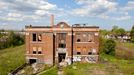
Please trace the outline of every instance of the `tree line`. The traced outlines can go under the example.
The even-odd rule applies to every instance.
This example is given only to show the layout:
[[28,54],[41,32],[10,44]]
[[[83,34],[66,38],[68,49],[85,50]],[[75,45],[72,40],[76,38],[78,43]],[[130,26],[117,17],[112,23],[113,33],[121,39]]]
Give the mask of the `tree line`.
[[13,31],[6,31],[0,30],[0,49],[9,48],[7,47],[12,47],[24,44],[24,35],[17,33],[16,33]]
[[133,42],[134,44],[134,25],[133,25],[130,31],[126,31],[125,29],[121,28],[120,28],[117,26],[112,26],[114,27],[110,30],[101,30],[101,35],[105,35],[103,36],[108,35],[113,35],[115,38],[116,40],[118,36],[124,37],[122,36],[126,35],[130,36],[130,42]]

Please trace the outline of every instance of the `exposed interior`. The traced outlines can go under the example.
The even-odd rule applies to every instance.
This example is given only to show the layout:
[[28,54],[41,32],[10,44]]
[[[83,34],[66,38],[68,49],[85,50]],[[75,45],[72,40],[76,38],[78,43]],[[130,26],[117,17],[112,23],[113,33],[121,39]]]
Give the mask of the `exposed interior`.
[[29,63],[32,64],[37,62],[37,59],[29,59]]
[[64,53],[59,53],[58,56],[59,63],[65,60],[65,58],[66,54]]

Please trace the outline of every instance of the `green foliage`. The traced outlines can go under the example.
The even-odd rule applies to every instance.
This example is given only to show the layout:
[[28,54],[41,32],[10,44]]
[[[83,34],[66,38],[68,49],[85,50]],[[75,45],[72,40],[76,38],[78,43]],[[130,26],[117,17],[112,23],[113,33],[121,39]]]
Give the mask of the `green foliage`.
[[[133,68],[134,70],[134,63],[133,65],[134,60],[130,60],[118,59],[113,56],[104,54],[102,55],[101,53],[100,58],[101,59],[105,59],[105,60],[96,64],[86,63],[75,63],[66,67],[63,71],[64,71],[64,75],[133,75],[134,73]],[[75,66],[76,68],[74,69],[73,67]]]
[[125,30],[122,28],[118,28],[120,29],[115,30],[115,32],[117,35],[121,35],[121,36],[125,34]]
[[57,75],[58,70],[57,67],[54,67],[44,73],[42,74],[39,75]]
[[117,38],[117,36],[122,36],[127,32],[122,28],[117,27],[119,26],[113,26],[112,31],[111,29],[111,33]]
[[0,40],[1,40],[0,43],[0,49],[8,48],[8,47],[20,45],[24,44],[24,36],[20,34],[16,34],[12,31],[11,31],[6,34],[1,34],[0,37],[1,35]]
[[105,53],[103,54],[115,55],[115,50],[116,42],[114,40],[110,39],[106,39],[100,38],[100,54],[101,54]]
[[131,38],[131,42],[134,42],[134,26],[133,26],[130,33]]
[[114,40],[110,39],[109,39],[105,41],[104,46],[104,52],[107,54],[111,55],[115,55],[115,48],[116,44]]

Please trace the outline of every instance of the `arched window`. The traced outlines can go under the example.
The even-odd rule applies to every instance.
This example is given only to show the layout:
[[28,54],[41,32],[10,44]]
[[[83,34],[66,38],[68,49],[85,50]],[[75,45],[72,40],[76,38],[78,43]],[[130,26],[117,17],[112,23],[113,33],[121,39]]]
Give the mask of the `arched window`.
[[80,42],[82,40],[78,39],[77,38],[77,42]]

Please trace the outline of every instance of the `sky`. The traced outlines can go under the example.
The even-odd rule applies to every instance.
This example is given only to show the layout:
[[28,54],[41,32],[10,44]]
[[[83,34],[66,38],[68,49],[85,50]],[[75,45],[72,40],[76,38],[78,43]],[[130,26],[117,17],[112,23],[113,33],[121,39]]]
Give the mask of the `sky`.
[[98,26],[102,29],[111,29],[114,25],[118,25],[117,26],[125,29],[126,30],[130,30],[134,24],[134,0],[0,0],[0,29],[9,29],[20,30],[25,28],[25,25],[43,26],[49,26],[50,24],[50,15],[53,14],[55,18],[54,17],[54,21],[55,25],[59,22],[63,21],[68,23],[69,25],[78,24],[86,24],[89,26]]

